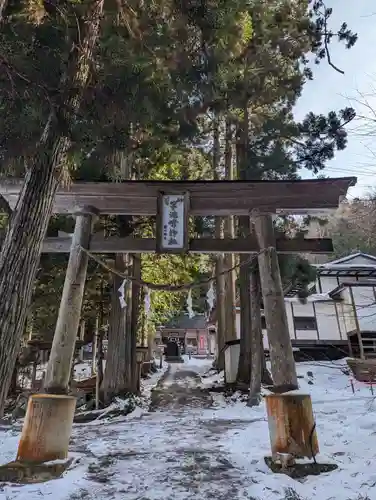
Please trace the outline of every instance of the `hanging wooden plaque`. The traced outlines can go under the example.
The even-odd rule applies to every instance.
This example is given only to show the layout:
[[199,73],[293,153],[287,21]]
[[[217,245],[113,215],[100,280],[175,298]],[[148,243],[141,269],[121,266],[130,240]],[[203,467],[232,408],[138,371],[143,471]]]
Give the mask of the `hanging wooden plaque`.
[[157,201],[157,238],[156,251],[160,253],[186,253],[188,250],[188,229],[189,207],[189,192],[165,192],[159,191]]

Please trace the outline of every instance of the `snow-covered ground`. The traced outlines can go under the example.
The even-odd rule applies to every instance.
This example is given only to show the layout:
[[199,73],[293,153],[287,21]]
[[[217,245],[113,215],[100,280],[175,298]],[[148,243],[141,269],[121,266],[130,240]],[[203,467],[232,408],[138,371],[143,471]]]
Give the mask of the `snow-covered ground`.
[[[200,381],[196,374],[203,376],[210,368],[212,360],[186,359],[183,365],[173,365],[160,390],[162,404],[151,412],[139,409],[124,418],[75,426],[71,445],[72,455],[76,460],[71,469],[61,478],[47,483],[23,486],[4,485],[0,487],[0,500],[51,498],[55,500],[213,500],[310,500],[316,498],[320,500],[376,500],[376,403],[368,386],[354,382],[355,390],[353,394],[349,376],[343,373],[344,362],[298,363],[301,390],[311,392],[321,453],[317,458],[318,462],[335,463],[339,466],[336,471],[298,481],[271,472],[264,463],[264,456],[270,454],[269,436],[264,404],[251,409],[234,397],[230,402],[219,394],[202,396],[201,404],[196,385],[207,387],[219,378],[215,375]],[[19,429],[0,429],[0,455],[2,464],[14,459],[19,437]],[[145,393],[148,395],[160,376],[161,372],[145,383]],[[195,404],[190,404],[189,392],[194,393]],[[175,389],[179,405],[172,404]],[[185,386],[187,398],[183,398]]]

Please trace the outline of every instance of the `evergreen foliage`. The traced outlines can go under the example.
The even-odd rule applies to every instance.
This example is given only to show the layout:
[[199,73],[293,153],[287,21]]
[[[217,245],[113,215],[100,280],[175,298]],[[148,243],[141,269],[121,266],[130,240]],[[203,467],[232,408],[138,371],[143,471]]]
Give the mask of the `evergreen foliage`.
[[[246,107],[249,117],[249,131],[242,170],[244,179],[298,178],[301,167],[318,174],[336,152],[346,147],[346,124],[354,117],[354,111],[348,108],[317,116],[311,113],[301,122],[294,121],[293,109],[306,81],[315,77],[309,61],[313,57],[316,63],[326,60],[331,66],[330,45],[337,41],[351,49],[357,38],[344,22],[336,32],[328,28],[331,12],[321,0],[296,2],[285,0],[229,0],[179,2],[175,0],[133,0],[125,4],[113,1],[105,2],[99,41],[91,61],[90,78],[83,92],[82,104],[75,120],[67,122],[64,111],[70,96],[76,89],[61,87],[67,70],[73,41],[79,45],[77,27],[85,18],[88,7],[85,2],[66,0],[60,10],[54,2],[8,0],[0,33],[0,126],[2,133],[0,140],[1,176],[22,176],[32,163],[38,142],[52,112],[62,133],[71,139],[66,169],[72,179],[105,181],[122,180],[126,174],[139,179],[209,179],[212,175],[208,154],[212,146],[210,139],[214,114],[230,121],[235,135],[239,132]],[[42,257],[32,305],[37,330],[52,332],[62,287],[67,257],[51,255]],[[181,257],[143,255],[143,279],[157,283],[192,281],[210,272],[210,261],[196,256]],[[91,261],[89,269],[83,316],[90,319],[98,303],[104,303],[105,314],[109,306],[110,276]],[[160,323],[183,308],[186,295],[155,291],[152,295],[153,323]],[[133,217],[129,221],[129,234],[148,236],[154,234],[154,220]],[[95,230],[119,235],[119,220],[103,216]],[[72,229],[72,219],[53,217],[48,234]],[[196,219],[191,230],[200,233],[214,230],[210,220]],[[202,311],[204,290],[199,288],[195,297],[198,309]]]

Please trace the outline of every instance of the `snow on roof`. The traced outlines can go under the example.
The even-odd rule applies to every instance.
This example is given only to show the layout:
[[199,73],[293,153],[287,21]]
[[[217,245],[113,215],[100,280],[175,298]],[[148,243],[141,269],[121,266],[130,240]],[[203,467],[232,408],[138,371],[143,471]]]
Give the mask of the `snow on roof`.
[[329,262],[325,264],[321,264],[320,267],[322,266],[325,267],[329,267],[333,265],[344,264],[348,263],[349,261],[353,260],[358,257],[361,257],[372,261],[376,263],[376,257],[362,252],[356,252],[358,253],[351,254],[345,257],[332,261]]
[[[309,303],[324,301],[330,301],[334,300],[330,297],[329,293],[315,293],[310,295],[306,298],[306,302]],[[294,297],[285,297],[285,301],[290,302],[300,302],[299,298],[296,296],[292,296]]]
[[332,266],[331,263],[325,264],[316,265],[317,268],[320,272],[320,269],[329,269],[333,268],[333,270],[339,270],[344,269],[342,270],[351,269],[366,269],[364,270],[371,269],[375,269],[376,265],[376,261],[375,264],[337,264]]

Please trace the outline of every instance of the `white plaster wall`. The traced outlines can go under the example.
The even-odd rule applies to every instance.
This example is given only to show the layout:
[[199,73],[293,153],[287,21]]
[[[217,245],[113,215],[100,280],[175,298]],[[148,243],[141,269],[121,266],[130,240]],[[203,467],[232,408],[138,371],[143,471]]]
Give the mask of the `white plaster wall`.
[[336,305],[333,300],[333,302],[316,302],[315,305],[318,336],[319,340],[337,340],[337,341],[342,339],[341,332],[339,326],[336,313]]
[[[315,302],[317,329],[313,330],[297,330],[295,336],[293,318],[291,305],[291,301],[286,300],[285,304],[290,336],[291,340],[323,340],[330,341],[347,340],[346,332],[350,331],[355,328],[354,323],[354,316],[351,312],[351,307],[344,307],[342,303],[328,302]],[[293,301],[293,308],[294,316],[314,317],[313,303],[301,304]],[[236,316],[236,320],[237,338],[240,338],[240,311],[238,310]],[[267,330],[263,330],[263,340],[264,348],[268,348]],[[339,318],[337,322],[336,309],[337,306]],[[375,315],[375,325],[376,323],[376,313]]]
[[350,291],[347,287],[341,294],[343,300],[337,304],[337,307],[340,312],[340,319],[343,323],[345,328],[346,336],[348,332],[353,332],[357,327],[356,323],[354,310],[352,304]]
[[375,295],[373,287],[356,287],[352,287],[352,291],[356,308],[356,312],[358,319],[360,330],[367,330],[376,331],[376,312]]
[[[314,310],[313,305],[310,301],[305,304],[302,304],[297,301],[293,301],[292,304],[293,313],[295,318],[300,317],[310,317],[314,318]],[[316,329],[308,330],[301,330],[297,329],[294,333],[294,324],[291,316],[291,325],[289,325],[290,335],[291,339],[295,338],[298,340],[317,340],[318,338]],[[289,308],[287,305],[287,311]]]
[[240,339],[240,310],[241,309],[237,308],[236,313],[236,331],[237,339]]

